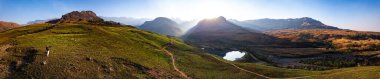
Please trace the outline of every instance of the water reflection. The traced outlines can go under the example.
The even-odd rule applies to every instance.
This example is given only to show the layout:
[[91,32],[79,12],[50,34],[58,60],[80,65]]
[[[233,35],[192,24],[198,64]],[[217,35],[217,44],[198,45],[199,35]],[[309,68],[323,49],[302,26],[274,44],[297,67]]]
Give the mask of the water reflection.
[[227,60],[233,61],[244,56],[245,54],[245,52],[237,51],[229,51],[231,52],[227,52],[225,56],[223,58]]

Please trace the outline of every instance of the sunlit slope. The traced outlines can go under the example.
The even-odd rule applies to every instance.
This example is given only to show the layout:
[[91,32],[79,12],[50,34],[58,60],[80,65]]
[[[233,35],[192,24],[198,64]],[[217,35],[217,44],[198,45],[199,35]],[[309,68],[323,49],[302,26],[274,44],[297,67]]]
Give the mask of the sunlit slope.
[[[184,78],[177,72],[173,68],[170,57],[166,55],[162,49],[165,49],[173,53],[176,59],[176,65],[179,69],[192,78],[209,79],[245,79],[264,78],[254,74],[243,71],[229,64],[222,62],[223,60],[201,52],[185,44],[179,40],[161,35],[140,30],[132,27],[127,26],[117,27],[102,26],[79,24],[59,24],[55,25],[49,24],[36,24],[1,32],[0,33],[1,48],[6,50],[0,50],[0,69],[4,71],[0,72],[1,78],[67,78],[71,79],[86,78],[122,78],[126,79],[143,78]],[[379,67],[366,67],[350,68],[327,71],[312,71],[292,69],[287,69],[261,65],[250,63],[233,63],[240,67],[269,77],[278,78],[283,78],[316,75],[321,75],[332,74],[331,77],[327,76],[313,76],[313,78],[338,78],[345,75],[363,78],[379,78],[377,74],[380,69]],[[351,70],[361,70],[356,72],[365,73],[368,75],[349,75]],[[51,46],[50,54],[47,58],[45,55],[45,48]],[[166,45],[171,42],[174,45]],[[348,72],[341,73],[343,70]],[[42,63],[46,60],[46,64]]]
[[[135,28],[126,26],[122,27],[113,27],[73,24],[59,24],[55,25],[47,24],[40,24],[36,25],[32,25],[16,29],[3,32],[0,35],[2,45],[11,45],[11,47],[7,48],[7,54],[2,50],[2,58],[1,65],[8,66],[8,77],[11,78],[184,78],[172,68],[170,57],[166,55],[161,49],[166,44],[173,40],[173,45],[168,47],[167,49],[181,56],[176,57],[178,62],[179,69],[183,69],[190,77],[197,78],[230,78],[234,77],[251,78],[255,78],[256,76],[238,70],[225,64],[216,62],[208,59],[209,56],[202,56],[195,52],[193,48],[175,39],[171,39],[165,36],[140,30]],[[52,46],[49,57],[45,57],[45,48],[48,46]],[[46,60],[47,64],[43,65],[42,62]],[[227,75],[229,76],[222,77],[219,75]],[[236,74],[228,74],[234,72]]]

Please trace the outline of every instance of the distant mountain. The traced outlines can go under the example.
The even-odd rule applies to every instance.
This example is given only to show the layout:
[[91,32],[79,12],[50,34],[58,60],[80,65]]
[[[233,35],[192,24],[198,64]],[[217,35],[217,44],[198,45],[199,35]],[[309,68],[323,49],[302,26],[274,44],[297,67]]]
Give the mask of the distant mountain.
[[161,34],[174,36],[178,36],[182,35],[183,32],[182,31],[179,27],[181,27],[176,22],[171,20],[171,19],[163,17],[159,17],[151,21],[147,21],[143,24],[140,26],[138,27],[144,30],[155,32]]
[[143,18],[139,18],[125,17],[100,17],[107,21],[112,21],[119,22],[126,25],[138,26],[142,25],[145,21],[150,20],[152,19]]
[[10,22],[0,21],[0,31],[2,31],[14,28],[20,27],[22,26],[16,23]]
[[[223,17],[222,16],[214,19],[205,19],[201,21],[194,27],[187,32],[183,37],[186,41],[193,45],[198,46],[202,48],[219,49],[229,49],[253,46],[251,47],[262,46],[269,46],[279,40],[275,38],[265,34],[257,32],[250,31],[228,21]],[[216,52],[213,54],[221,55],[219,56],[224,56],[225,53],[221,52]]]
[[50,20],[33,20],[35,21],[31,21],[27,22],[27,25],[32,24],[44,23]]
[[198,21],[196,20],[190,20],[192,21],[188,21],[176,22],[181,26],[179,27],[182,31],[187,32],[188,31],[197,24]]
[[339,28],[323,24],[323,23],[317,20],[307,17],[302,17],[304,18],[286,19],[267,19],[249,20],[244,21],[230,20],[233,22],[246,28],[247,28],[260,31],[269,31],[285,29],[339,29]]
[[36,20],[27,22],[26,26],[27,25],[34,24],[45,23],[49,21],[56,20],[59,18],[53,18],[55,19],[51,19],[41,20]]
[[196,25],[198,22],[198,20],[193,19],[195,20],[186,20],[179,18],[169,18],[179,24],[180,27],[179,27],[182,31],[186,32]]

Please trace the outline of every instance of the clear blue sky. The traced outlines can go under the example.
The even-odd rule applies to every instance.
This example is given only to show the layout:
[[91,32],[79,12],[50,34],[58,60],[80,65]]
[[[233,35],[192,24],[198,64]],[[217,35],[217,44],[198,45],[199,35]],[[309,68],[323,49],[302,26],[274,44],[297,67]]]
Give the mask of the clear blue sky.
[[66,13],[76,10],[90,10],[95,11],[99,16],[120,17],[151,18],[162,16],[166,17],[179,18],[187,20],[206,18],[218,16],[224,16],[230,19],[246,20],[248,19],[271,18],[279,19],[285,18],[311,17],[330,25],[337,26],[341,28],[358,30],[375,31],[380,31],[380,0],[0,0],[0,20],[5,21],[10,21],[23,24],[29,21],[57,18]]

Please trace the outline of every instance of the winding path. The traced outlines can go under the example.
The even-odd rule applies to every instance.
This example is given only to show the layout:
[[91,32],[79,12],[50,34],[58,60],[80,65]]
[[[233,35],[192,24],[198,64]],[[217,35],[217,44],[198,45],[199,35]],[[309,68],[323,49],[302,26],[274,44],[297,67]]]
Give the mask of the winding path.
[[175,64],[176,64],[175,58],[173,54],[169,51],[165,49],[167,47],[164,47],[160,49],[165,52],[165,53],[171,57],[172,65],[176,72],[177,71],[179,74],[180,72],[180,75],[187,79],[192,79],[192,78],[186,75],[183,71],[179,70]]

